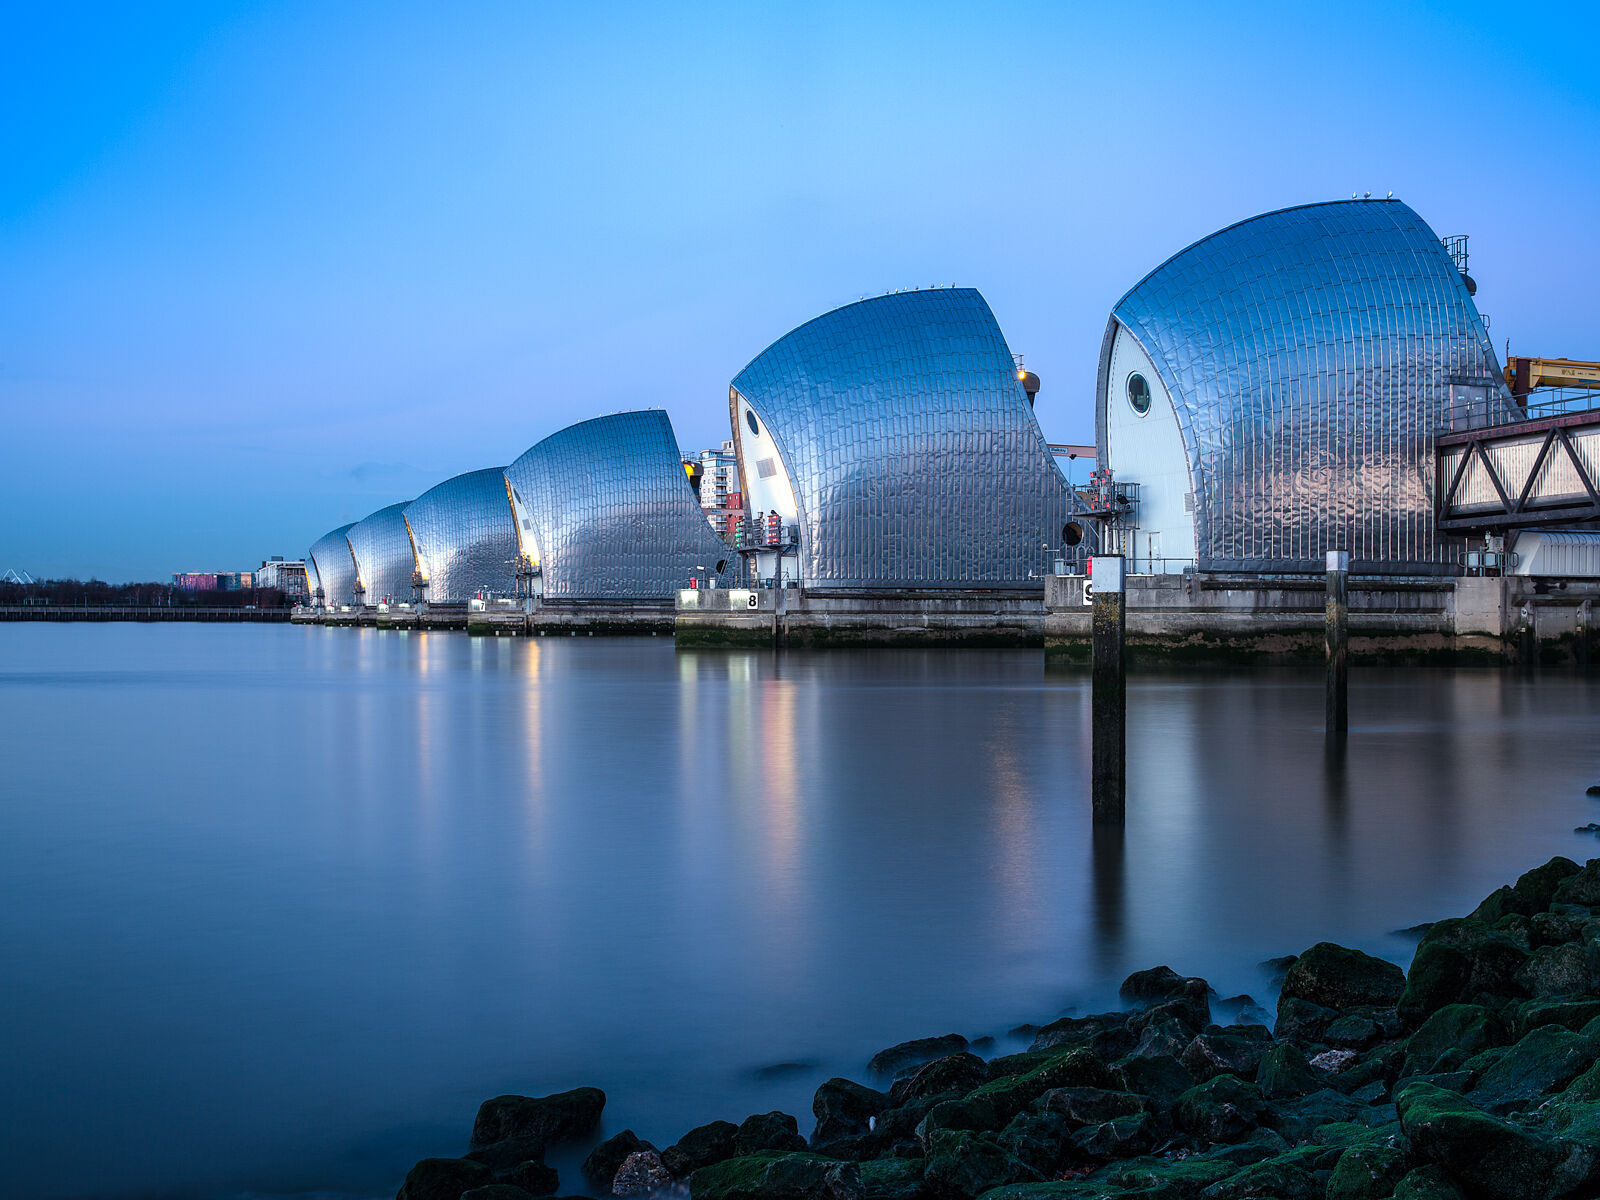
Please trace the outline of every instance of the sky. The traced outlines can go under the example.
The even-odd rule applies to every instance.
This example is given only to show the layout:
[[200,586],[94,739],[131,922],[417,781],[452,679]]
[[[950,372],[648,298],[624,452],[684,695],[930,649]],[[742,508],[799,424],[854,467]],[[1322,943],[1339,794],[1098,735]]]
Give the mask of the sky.
[[319,535],[460,472],[505,464],[558,427],[606,412],[662,406],[686,451],[727,437],[727,382],[790,328],[840,304],[901,287],[958,284],[983,291],[1012,347],[1043,380],[1036,411],[1051,441],[1093,441],[1093,386],[1101,335],[1117,298],[1162,260],[1218,227],[1286,205],[1393,191],[1442,234],[1470,233],[1471,267],[1498,351],[1600,359],[1600,82],[1581,57],[1600,33],[1596,4],[741,3],[737,4],[18,3],[0,6],[0,565],[47,577],[160,580],[179,570],[251,569],[270,553],[299,558]]

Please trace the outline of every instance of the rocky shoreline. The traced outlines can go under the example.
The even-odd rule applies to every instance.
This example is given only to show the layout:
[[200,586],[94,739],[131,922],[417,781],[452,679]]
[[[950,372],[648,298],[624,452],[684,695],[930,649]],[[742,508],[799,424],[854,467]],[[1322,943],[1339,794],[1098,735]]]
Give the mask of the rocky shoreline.
[[[1135,973],[1122,984],[1123,1011],[1062,1018],[1036,1030],[1029,1050],[984,1060],[958,1035],[908,1042],[875,1055],[868,1072],[878,1087],[834,1077],[816,1089],[809,1142],[793,1115],[775,1112],[702,1125],[660,1150],[626,1130],[597,1145],[582,1165],[586,1183],[570,1194],[640,1196],[666,1187],[695,1200],[1029,1200],[1244,1200],[1589,1200],[1600,1195],[1600,858],[1581,865],[1560,856],[1488,896],[1471,914],[1428,926],[1408,973],[1389,962],[1325,941],[1278,963],[1284,975],[1272,1028],[1244,996],[1224,1002],[1201,980],[1162,967]],[[596,1087],[540,1098],[501,1096],[481,1105],[465,1157],[424,1159],[409,1172],[397,1200],[535,1200],[564,1190],[544,1150],[594,1135],[606,1100]],[[1214,1009],[1238,1017],[1234,1024],[1214,1023]]]

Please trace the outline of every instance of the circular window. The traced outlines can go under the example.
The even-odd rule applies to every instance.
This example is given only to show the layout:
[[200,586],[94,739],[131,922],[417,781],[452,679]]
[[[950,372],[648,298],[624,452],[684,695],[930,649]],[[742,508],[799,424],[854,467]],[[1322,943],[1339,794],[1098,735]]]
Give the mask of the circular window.
[[747,424],[750,430],[753,435],[759,436],[760,430],[758,423],[752,411],[747,410],[746,415]]
[[1137,414],[1141,416],[1148,414],[1151,404],[1151,393],[1147,382],[1141,374],[1134,373],[1127,379],[1127,394],[1130,405]]
[[1084,528],[1076,521],[1065,524],[1061,534],[1063,546],[1074,547],[1082,542],[1084,535]]
[[715,569],[718,574],[726,573],[727,565],[727,559],[717,560]]

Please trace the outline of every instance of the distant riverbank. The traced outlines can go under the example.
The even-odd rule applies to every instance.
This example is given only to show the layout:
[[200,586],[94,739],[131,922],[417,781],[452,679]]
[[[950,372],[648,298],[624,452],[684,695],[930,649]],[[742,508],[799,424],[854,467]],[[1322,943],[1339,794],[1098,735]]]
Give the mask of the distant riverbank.
[[92,605],[21,604],[17,605],[0,605],[0,621],[95,622],[221,622],[288,623],[292,610],[285,608],[252,608],[231,606],[157,605],[139,606],[117,605]]

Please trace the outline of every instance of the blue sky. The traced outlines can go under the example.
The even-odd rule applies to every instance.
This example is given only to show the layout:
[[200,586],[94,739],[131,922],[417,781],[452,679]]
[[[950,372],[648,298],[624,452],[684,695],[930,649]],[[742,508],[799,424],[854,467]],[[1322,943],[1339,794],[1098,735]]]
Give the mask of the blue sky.
[[1190,241],[1258,211],[1367,191],[1404,198],[1441,234],[1466,232],[1496,348],[1600,359],[1600,84],[1580,60],[1600,31],[1595,5],[857,4],[609,5],[337,3],[14,5],[0,12],[0,569],[121,579],[253,566],[268,553],[298,556],[319,534],[461,471],[505,463],[552,430],[600,412],[665,406],[685,448],[725,437],[727,382],[765,345],[824,309],[893,287],[957,283],[982,289],[1013,347],[1044,380],[1037,411],[1051,439],[1091,441],[1093,372],[1108,308],[1144,273]]

